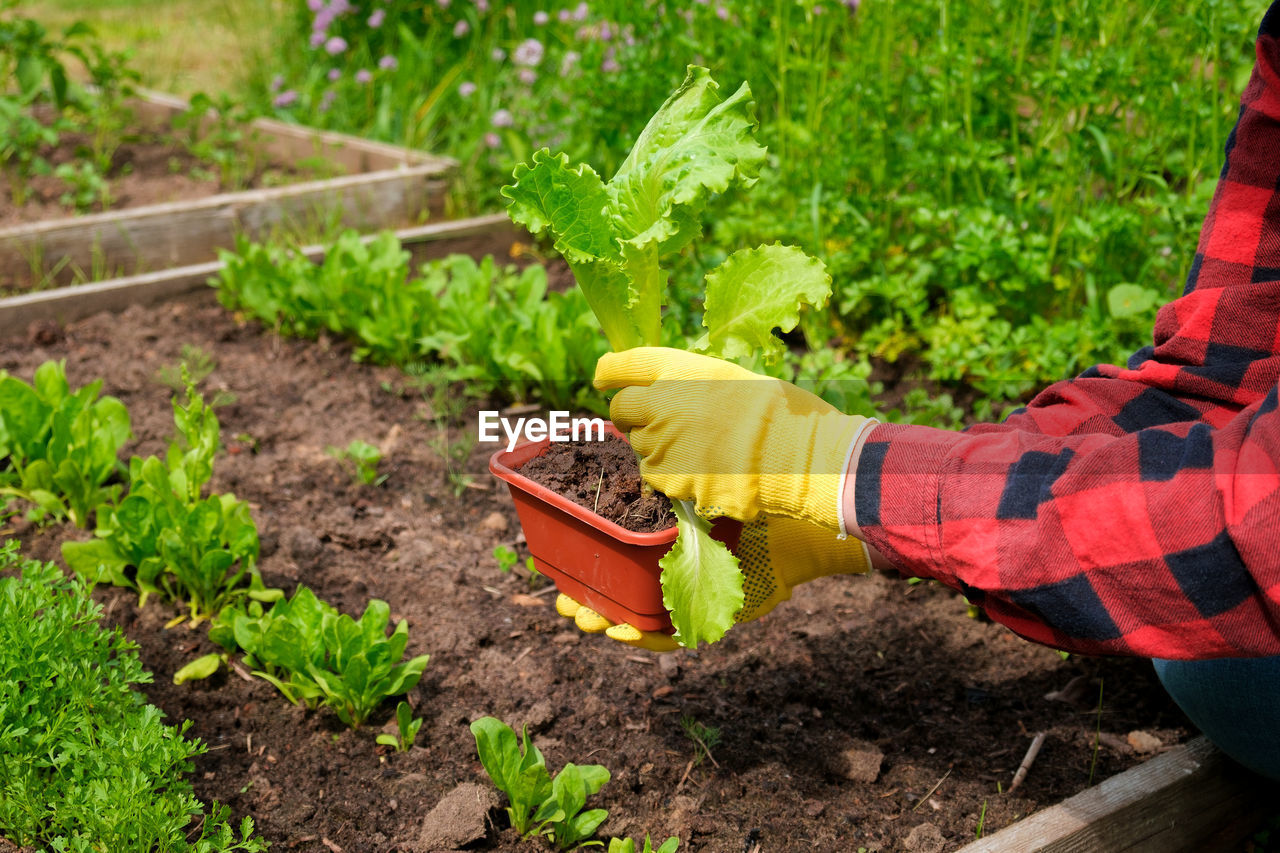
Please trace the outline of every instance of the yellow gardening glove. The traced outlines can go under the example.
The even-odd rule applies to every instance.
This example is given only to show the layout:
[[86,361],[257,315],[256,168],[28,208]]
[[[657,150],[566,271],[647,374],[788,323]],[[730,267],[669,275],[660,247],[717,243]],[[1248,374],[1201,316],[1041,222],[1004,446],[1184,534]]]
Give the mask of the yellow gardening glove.
[[[735,550],[744,579],[745,604],[735,617],[737,622],[752,621],[791,597],[791,590],[798,584],[833,574],[866,573],[870,567],[870,555],[863,543],[853,538],[841,539],[832,532],[805,522],[778,516],[767,516],[744,526]],[[669,651],[680,647],[669,634],[642,631],[627,623],[615,624],[563,593],[555,602],[558,613],[575,621],[578,628],[588,633],[603,632],[611,638],[636,647],[657,651]]]
[[704,516],[722,515],[749,522],[762,514],[789,516],[844,533],[840,491],[853,446],[870,419],[843,414],[820,398],[789,383],[762,376],[722,360],[675,349],[642,347],[604,355],[598,362],[594,384],[600,390],[620,388],[609,406],[613,423],[627,434],[639,457],[643,480],[673,499],[693,500]]

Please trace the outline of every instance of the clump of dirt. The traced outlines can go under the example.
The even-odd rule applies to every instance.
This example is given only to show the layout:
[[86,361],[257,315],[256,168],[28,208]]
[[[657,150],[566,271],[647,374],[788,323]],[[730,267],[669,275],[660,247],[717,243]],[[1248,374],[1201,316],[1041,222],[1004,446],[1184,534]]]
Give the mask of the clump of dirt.
[[670,500],[659,492],[645,492],[634,452],[626,441],[607,434],[605,441],[582,441],[550,444],[544,453],[526,462],[519,470],[528,478],[617,524],[633,532],[654,532],[671,528],[676,522]]

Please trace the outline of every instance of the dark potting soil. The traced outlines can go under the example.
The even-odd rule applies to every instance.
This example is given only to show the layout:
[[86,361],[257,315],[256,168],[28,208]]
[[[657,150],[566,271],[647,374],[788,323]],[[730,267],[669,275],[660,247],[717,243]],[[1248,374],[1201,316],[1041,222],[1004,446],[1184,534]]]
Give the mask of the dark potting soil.
[[674,526],[676,522],[669,499],[659,492],[644,493],[635,454],[627,442],[607,434],[605,441],[581,441],[550,444],[544,453],[529,460],[519,470],[525,476],[630,531],[643,533],[660,531]]
[[[254,818],[275,851],[372,853],[466,849],[502,853],[550,849],[515,837],[500,811],[432,812],[447,795],[475,800],[468,785],[488,786],[467,724],[485,714],[528,729],[554,770],[570,762],[604,764],[614,775],[590,805],[610,810],[600,834],[681,838],[681,853],[761,851],[897,851],[937,836],[946,851],[988,834],[1140,761],[1127,736],[1139,729],[1170,746],[1188,737],[1188,725],[1159,688],[1147,661],[1069,657],[1023,641],[998,625],[967,617],[964,599],[935,583],[908,584],[883,574],[826,578],[798,587],[792,600],[701,650],[652,655],[582,632],[555,614],[546,580],[499,569],[492,552],[499,544],[526,554],[508,493],[485,472],[490,445],[478,445],[460,469],[441,459],[433,413],[422,397],[382,391],[405,384],[398,372],[354,363],[345,343],[284,341],[209,304],[174,304],[93,318],[0,343],[0,367],[28,380],[39,362],[63,358],[76,386],[97,378],[130,409],[135,437],[126,454],[162,453],[173,430],[170,390],[154,380],[157,369],[177,363],[184,344],[202,348],[217,365],[202,387],[236,397],[219,409],[224,449],[217,458],[213,487],[248,500],[261,532],[263,580],[291,592],[300,581],[345,612],[359,615],[371,597],[383,598],[410,627],[408,654],[431,654],[431,662],[408,698],[424,724],[413,749],[401,755],[374,743],[394,712],[391,701],[362,730],[348,731],[329,711],[291,707],[269,683],[232,672],[175,687],[173,672],[212,647],[203,628],[164,627],[177,610],[119,589],[98,590],[109,620],[134,640],[155,681],[143,690],[174,724],[185,718],[210,750],[193,761],[195,793]],[[325,449],[359,438],[383,448],[382,487],[361,487]],[[89,535],[62,525],[41,529],[11,519],[6,529],[32,557],[58,561],[60,542]],[[1048,737],[1023,785],[1009,794],[1009,783],[1037,731]],[[709,761],[686,733],[684,720],[719,730]],[[454,444],[476,434],[474,414],[449,434]],[[473,487],[454,491],[461,474],[475,477]]]

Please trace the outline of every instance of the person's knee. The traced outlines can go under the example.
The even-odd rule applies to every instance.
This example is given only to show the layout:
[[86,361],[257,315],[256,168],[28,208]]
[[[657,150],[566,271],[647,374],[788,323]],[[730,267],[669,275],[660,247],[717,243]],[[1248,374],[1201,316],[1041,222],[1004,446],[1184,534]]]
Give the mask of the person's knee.
[[1186,661],[1153,660],[1155,671],[1165,689],[1196,726],[1225,753],[1241,764],[1263,775],[1280,781],[1280,657]]

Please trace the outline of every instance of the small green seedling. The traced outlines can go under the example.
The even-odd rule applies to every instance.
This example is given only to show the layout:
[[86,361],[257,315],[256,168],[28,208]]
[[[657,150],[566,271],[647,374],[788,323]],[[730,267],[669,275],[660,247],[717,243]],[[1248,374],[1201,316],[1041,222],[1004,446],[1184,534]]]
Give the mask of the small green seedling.
[[411,706],[406,701],[402,701],[397,704],[395,720],[397,724],[398,734],[394,735],[385,733],[377,735],[376,742],[381,745],[393,746],[397,752],[407,752],[413,746],[423,722],[422,718],[413,718]]
[[356,482],[368,486],[379,486],[387,480],[388,474],[378,474],[378,467],[382,459],[382,453],[376,446],[355,438],[344,450],[331,446],[325,448],[328,454],[337,459],[351,462],[354,467],[354,478]]
[[426,654],[402,661],[409,637],[406,621],[399,621],[389,637],[386,632],[391,612],[386,602],[371,598],[360,620],[339,612],[300,585],[291,599],[279,601],[265,612],[260,603],[252,600],[246,609],[228,608],[217,616],[210,629],[209,638],[231,652],[239,648],[245,652],[245,663],[254,669],[254,674],[273,684],[290,701],[311,708],[325,704],[349,727],[357,729],[386,698],[405,694],[416,686],[430,658]]
[[493,556],[502,572],[506,573],[510,572],[519,561],[518,554],[513,550],[503,545],[498,545],[493,550]]
[[609,813],[602,808],[583,811],[587,798],[596,793],[611,777],[604,766],[567,764],[553,779],[547,771],[543,754],[529,741],[527,729],[519,741],[511,728],[495,718],[485,716],[469,726],[475,738],[481,763],[496,787],[507,795],[510,805],[506,810],[513,828],[523,837],[546,836],[561,850],[569,850],[584,846],[602,846],[602,842],[588,840]]
[[708,726],[689,716],[684,716],[681,720],[681,726],[685,734],[698,748],[694,758],[694,766],[701,764],[704,758],[710,759],[712,763],[717,764],[710,751],[721,743],[721,728]]
[[[646,835],[643,846],[642,853],[676,853],[679,843],[679,839],[673,836],[669,838],[657,848],[653,847],[650,837]],[[636,853],[634,840],[627,838],[615,838],[610,839],[607,853]]]

